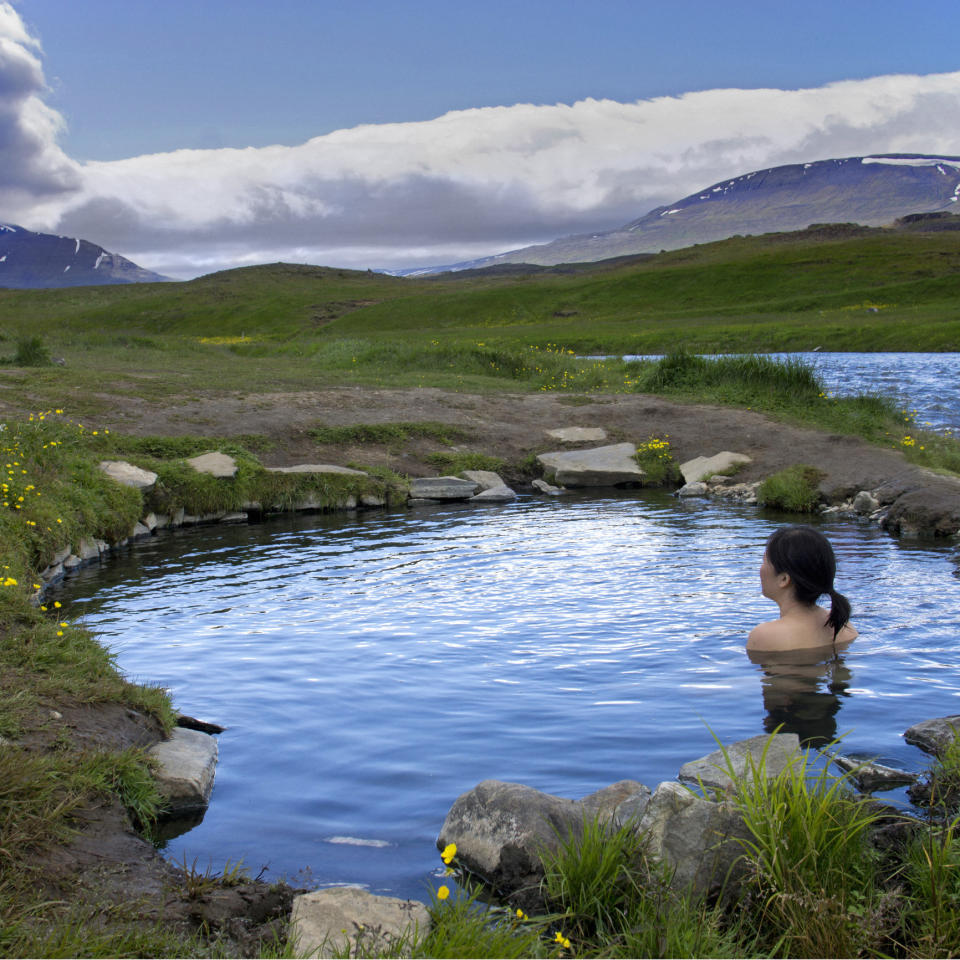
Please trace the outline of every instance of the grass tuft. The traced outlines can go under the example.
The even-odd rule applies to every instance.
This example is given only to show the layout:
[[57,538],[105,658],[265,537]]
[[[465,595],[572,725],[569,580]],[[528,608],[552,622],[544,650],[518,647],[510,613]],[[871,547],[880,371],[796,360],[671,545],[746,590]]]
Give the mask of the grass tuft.
[[815,510],[821,499],[818,485],[824,474],[816,468],[808,465],[798,464],[786,468],[765,479],[757,489],[757,500],[760,505],[798,513],[810,513]]

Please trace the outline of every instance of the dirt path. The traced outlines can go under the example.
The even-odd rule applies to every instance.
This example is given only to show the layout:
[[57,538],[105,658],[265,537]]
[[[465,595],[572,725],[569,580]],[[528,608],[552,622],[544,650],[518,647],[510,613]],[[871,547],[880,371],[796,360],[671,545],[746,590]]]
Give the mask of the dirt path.
[[855,438],[780,424],[759,413],[736,408],[669,402],[657,397],[638,395],[578,397],[555,393],[502,395],[474,395],[433,389],[381,389],[357,387],[246,396],[172,397],[162,405],[124,400],[109,404],[100,425],[136,434],[195,434],[215,436],[254,433],[267,435],[276,445],[262,457],[269,466],[301,462],[362,463],[387,466],[416,477],[437,473],[423,458],[440,446],[434,442],[414,441],[401,451],[375,446],[320,447],[309,438],[308,429],[319,424],[338,426],[366,423],[434,421],[460,426],[468,435],[457,448],[498,456],[514,464],[528,455],[557,447],[544,431],[567,426],[603,427],[611,443],[625,439],[639,442],[654,434],[669,436],[677,462],[727,449],[749,455],[754,462],[738,476],[738,480],[758,480],[794,463],[810,464],[825,473],[821,488],[828,501],[839,502],[863,490],[881,490],[881,502],[892,505],[887,523],[892,532],[945,536],[960,530],[960,481],[939,476],[908,463],[898,451],[880,448]]

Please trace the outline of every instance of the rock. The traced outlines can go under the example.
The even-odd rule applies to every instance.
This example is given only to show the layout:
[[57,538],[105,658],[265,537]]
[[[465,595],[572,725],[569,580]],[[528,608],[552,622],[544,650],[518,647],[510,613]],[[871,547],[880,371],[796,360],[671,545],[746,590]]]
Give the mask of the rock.
[[710,491],[706,483],[701,481],[693,481],[685,484],[678,490],[676,495],[681,498],[694,497],[705,497],[709,495]]
[[742,858],[745,849],[738,841],[751,836],[741,816],[730,802],[719,803],[703,799],[676,782],[665,782],[658,786],[639,821],[638,829],[647,839],[646,853],[672,870],[671,887],[678,892],[690,886],[695,894],[703,894],[729,877],[734,883],[747,870]]
[[73,552],[84,561],[91,561],[99,558],[101,550],[97,541],[84,538],[74,548]]
[[944,749],[953,741],[957,733],[960,733],[960,715],[952,715],[945,717],[924,721],[908,728],[903,735],[907,742],[918,747],[926,752],[939,757]]
[[437,841],[438,850],[453,842],[457,847],[457,862],[526,912],[535,912],[543,907],[539,889],[543,873],[540,851],[544,849],[555,850],[571,830],[581,830],[586,808],[576,801],[547,794],[525,785],[486,779],[456,800],[445,819]]
[[872,761],[846,757],[835,753],[831,759],[841,770],[850,774],[850,778],[862,792],[871,792],[888,790],[914,783],[919,779],[917,774],[879,764]]
[[159,766],[156,776],[157,787],[168,803],[168,811],[171,816],[208,805],[213,785],[218,754],[218,745],[214,736],[177,726],[169,739],[156,744],[148,750],[148,755],[157,761]]
[[465,470],[460,473],[460,477],[478,484],[481,492],[505,485],[503,480],[497,472],[482,470]]
[[220,517],[219,522],[223,523],[248,522],[248,514],[243,511],[232,511],[234,512],[229,512]]
[[67,546],[56,551],[51,560],[51,565],[54,565],[62,563],[70,556],[72,552],[71,548]]
[[71,571],[83,565],[83,560],[78,556],[71,554],[63,561],[64,572]]
[[635,461],[636,447],[631,443],[621,443],[579,451],[556,451],[538,455],[537,459],[559,485],[570,487],[611,486],[627,483],[642,483],[645,473]]
[[[736,776],[752,780],[752,771],[759,768],[765,750],[764,769],[768,781],[782,772],[799,753],[799,736],[793,732],[788,734],[761,735],[735,743],[725,748],[729,764]],[[685,763],[679,770],[679,780],[689,782],[702,782],[704,786],[725,790],[733,787],[733,780],[728,772],[728,763],[719,749],[701,758]]]
[[152,532],[158,527],[156,513],[150,512],[140,522]]
[[533,480],[531,485],[535,488],[546,494],[553,496],[561,495],[566,492],[564,489],[550,484],[544,480],[539,478]]
[[679,468],[685,482],[697,481],[716,473],[726,473],[731,467],[752,462],[751,458],[745,454],[723,451],[710,457],[700,456],[681,464]]
[[295,957],[367,956],[392,956],[409,957],[411,941],[426,934],[430,927],[429,914],[424,904],[416,901],[374,895],[355,887],[334,887],[298,895],[293,900],[289,936]]
[[514,490],[502,483],[499,487],[491,488],[483,491],[475,496],[470,498],[470,502],[478,501],[495,503],[502,502],[508,502],[516,499],[516,494]]
[[605,440],[607,436],[606,432],[602,428],[588,427],[569,427],[549,430],[545,431],[547,435],[562,442],[592,442]]
[[133,487],[142,491],[151,490],[157,481],[157,474],[137,467],[125,461],[102,461],[99,465],[100,469],[110,477],[120,484]]
[[276,473],[297,474],[303,473],[322,474],[334,474],[364,476],[368,476],[367,472],[341,466],[328,464],[298,464],[293,466],[279,467],[267,467],[267,471]]
[[44,583],[47,584],[57,581],[63,577],[64,571],[62,562],[46,566],[39,574]]
[[868,491],[862,490],[856,494],[853,500],[852,508],[858,515],[869,515],[880,509],[880,502]]
[[360,504],[365,507],[382,507],[386,506],[386,498],[380,495],[367,493],[360,496]]
[[602,822],[609,822],[616,829],[631,820],[639,820],[652,795],[650,788],[639,782],[631,780],[623,780],[595,792],[580,800],[588,817],[596,817]]
[[480,491],[480,485],[474,481],[451,476],[419,478],[411,480],[409,496],[413,499],[450,500],[465,500],[471,498]]
[[144,525],[144,524],[137,522],[131,531],[130,538],[135,539],[142,539],[151,536],[151,529]]
[[186,463],[199,473],[207,474],[217,478],[224,479],[236,477],[237,465],[234,457],[218,452],[209,452],[186,460]]
[[170,519],[170,526],[173,528],[177,528],[184,525],[184,520],[186,515],[184,508],[180,507],[175,510]]

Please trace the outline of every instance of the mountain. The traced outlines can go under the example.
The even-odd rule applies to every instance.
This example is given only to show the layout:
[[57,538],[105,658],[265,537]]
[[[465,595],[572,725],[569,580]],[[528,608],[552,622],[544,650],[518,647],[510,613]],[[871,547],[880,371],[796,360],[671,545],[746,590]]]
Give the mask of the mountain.
[[879,227],[918,212],[960,212],[960,158],[913,154],[882,154],[781,166],[756,171],[711,185],[668,206],[657,208],[617,229],[606,233],[573,236],[489,257],[415,272],[424,273],[487,267],[510,263],[546,265],[596,261],[619,256],[670,250],[734,236],[800,230],[814,223],[850,222]]
[[52,288],[107,284],[118,284],[165,281],[169,278],[142,268],[125,258],[86,240],[33,232],[19,226],[0,223],[0,287],[13,288]]

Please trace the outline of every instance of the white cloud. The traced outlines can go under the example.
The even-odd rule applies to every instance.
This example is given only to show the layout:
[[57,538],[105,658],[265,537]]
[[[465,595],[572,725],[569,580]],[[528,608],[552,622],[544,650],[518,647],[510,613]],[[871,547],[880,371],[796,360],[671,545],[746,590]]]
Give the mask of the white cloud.
[[[235,264],[289,260],[352,266],[399,266],[445,262],[498,252],[567,234],[611,228],[725,178],[777,164],[881,152],[960,153],[960,72],[926,76],[892,75],[801,90],[718,89],[631,103],[587,99],[573,104],[500,106],[452,112],[431,121],[360,126],[331,133],[297,146],[179,151],[108,162],[71,163],[55,147],[60,118],[42,103],[42,74],[36,50],[9,4],[0,4],[0,51],[13,50],[9,60],[0,57],[0,85],[20,67],[25,80],[16,96],[0,86],[4,111],[17,119],[22,144],[33,143],[31,170],[43,173],[35,189],[26,188],[31,201],[21,218],[25,226],[86,237],[151,268],[184,276]],[[43,192],[68,186],[68,193]]]
[[16,220],[22,215],[30,215],[37,200],[78,189],[81,184],[77,165],[64,154],[56,143],[63,126],[62,117],[43,102],[46,86],[39,54],[39,43],[29,35],[20,17],[9,3],[0,3],[0,215],[9,220]]

